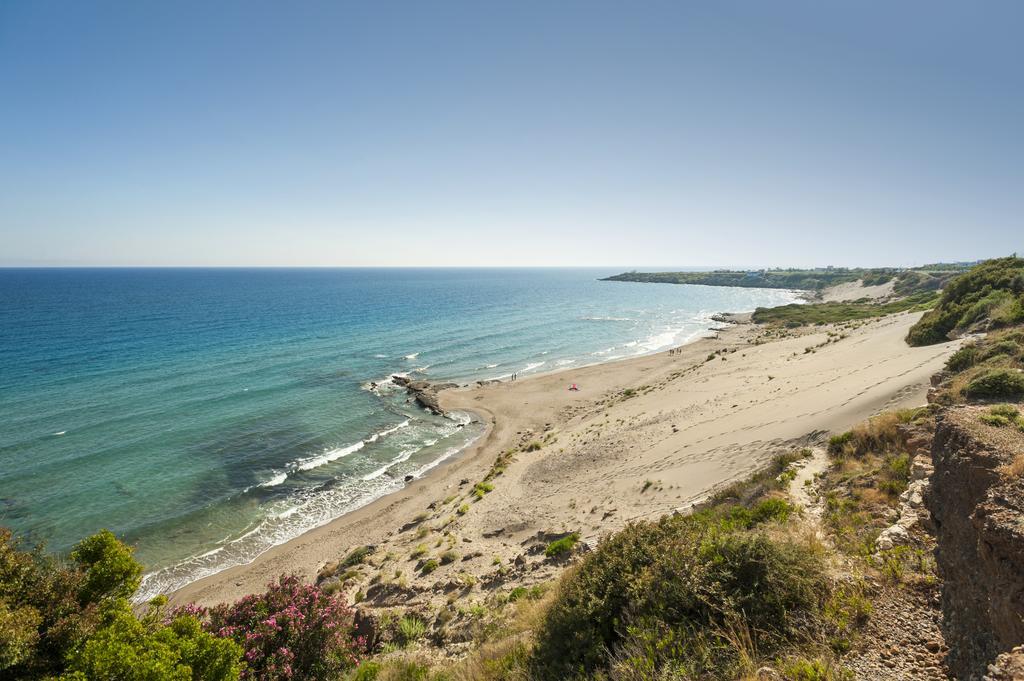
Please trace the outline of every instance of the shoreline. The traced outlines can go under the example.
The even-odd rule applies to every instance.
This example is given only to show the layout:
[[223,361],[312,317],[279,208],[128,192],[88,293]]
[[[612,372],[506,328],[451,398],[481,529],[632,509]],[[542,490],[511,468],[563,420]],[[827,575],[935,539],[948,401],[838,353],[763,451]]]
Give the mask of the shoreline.
[[[430,469],[422,476],[410,482],[403,488],[397,489],[371,500],[359,507],[282,543],[269,548],[248,563],[231,566],[192,581],[166,594],[172,604],[181,604],[194,600],[193,594],[201,594],[205,589],[205,582],[227,580],[246,572],[249,568],[265,559],[269,560],[293,546],[306,545],[305,539],[312,539],[312,535],[324,532],[333,525],[347,521],[360,526],[379,513],[386,513],[394,510],[394,504],[386,503],[391,499],[405,493],[415,484],[433,482],[431,478],[439,477],[451,467],[462,468],[455,465],[464,459],[474,457],[490,442],[497,423],[497,416],[481,405],[447,408],[444,412],[457,411],[467,412],[483,426],[482,432],[465,446]],[[533,373],[513,383],[520,384],[570,372],[616,364],[622,364],[692,347],[704,341],[719,340],[719,334],[734,330],[737,324],[750,324],[750,312],[738,313],[715,313],[723,317],[737,317],[739,321],[712,319],[717,323],[725,323],[729,326],[708,329],[676,346],[634,356],[552,369],[546,372]],[[502,379],[483,379],[447,388],[439,396],[443,402],[447,393],[477,389],[489,385],[512,385],[512,381]],[[437,384],[449,384],[444,380],[439,380]]]
[[[578,530],[588,542],[620,527],[629,519],[661,514],[690,504],[714,488],[745,475],[766,461],[779,447],[792,446],[820,431],[857,421],[885,404],[922,400],[929,377],[958,343],[924,349],[907,347],[901,338],[916,316],[902,313],[860,325],[842,341],[822,345],[827,328],[769,333],[758,325],[734,324],[671,350],[535,375],[515,381],[449,389],[439,393],[444,409],[472,412],[485,428],[475,442],[405,487],[268,550],[251,562],[199,579],[170,594],[172,602],[218,603],[260,590],[279,574],[293,572],[309,580],[357,546],[371,545],[388,554],[400,570],[416,568],[401,556],[412,543],[413,518],[425,514],[444,523],[445,536],[459,536],[473,551],[457,567],[485,573],[490,559],[512,560],[534,534]],[[467,496],[474,482],[483,479],[499,452],[522,447],[532,439],[545,442],[539,453],[523,453],[496,482],[498,489],[477,502]],[[444,567],[433,579],[414,574],[410,589],[426,599],[437,579],[444,579]],[[439,500],[453,497],[474,502],[465,516],[450,515]],[[832,409],[813,410],[822,401],[842,397],[832,386],[848,388],[854,396]],[[529,574],[531,581],[552,577],[556,566],[540,565]],[[637,495],[645,476],[660,476],[653,492]],[[789,367],[809,364],[821,368],[786,377]],[[802,415],[777,411],[789,402],[809,412]],[[576,508],[580,497],[593,514],[603,506],[603,514],[592,517]],[[736,424],[723,431],[715,425],[726,415]],[[763,379],[766,367],[778,375],[779,383]],[[565,381],[579,383],[580,393],[566,391]],[[818,374],[833,376],[822,384],[815,381]],[[816,344],[821,350],[803,352]]]
[[[424,474],[407,484],[405,488],[398,488],[371,499],[356,508],[325,522],[281,543],[267,548],[247,563],[229,566],[193,580],[168,593],[170,597],[188,588],[193,584],[235,570],[243,570],[271,551],[284,547],[310,533],[321,529],[343,518],[350,517],[368,507],[401,493],[416,480],[424,480],[449,464],[473,451],[478,443],[485,440],[492,425],[491,421],[482,417],[475,408],[446,409],[446,411],[465,411],[485,427],[482,432],[451,455],[440,458]],[[553,375],[639,359],[678,350],[705,340],[718,338],[718,334],[731,330],[735,325],[751,323],[752,310],[744,312],[724,312],[711,314],[708,318],[714,326],[693,332],[677,345],[624,357],[618,357],[562,366],[552,367],[547,370],[528,374],[516,383]],[[438,414],[436,401],[432,400],[427,403],[417,402],[422,392],[409,385],[418,381],[428,384],[428,392],[436,398],[436,390],[446,391],[477,388],[483,385],[509,383],[508,376],[473,379],[464,383],[442,378],[435,380],[411,379],[407,373],[396,372],[383,380],[392,380],[426,411]],[[805,300],[812,292],[795,289],[785,289],[796,299]],[[147,599],[157,594],[147,594]],[[403,381],[394,380],[401,376]]]

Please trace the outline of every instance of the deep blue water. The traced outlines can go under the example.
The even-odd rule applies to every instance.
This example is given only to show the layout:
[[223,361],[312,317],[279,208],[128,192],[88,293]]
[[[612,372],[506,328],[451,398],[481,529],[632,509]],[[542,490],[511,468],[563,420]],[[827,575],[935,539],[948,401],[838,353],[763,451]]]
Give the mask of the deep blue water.
[[173,588],[204,574],[253,559],[260,552],[400,486],[405,473],[419,474],[459,449],[480,432],[467,416],[434,417],[408,403],[400,390],[369,388],[396,371],[459,381],[553,370],[654,351],[692,340],[713,327],[710,314],[792,302],[795,294],[783,291],[598,282],[613,270],[563,269],[17,269],[0,271],[0,522],[64,551],[84,535],[106,526],[138,545],[138,557],[149,567],[145,593]]

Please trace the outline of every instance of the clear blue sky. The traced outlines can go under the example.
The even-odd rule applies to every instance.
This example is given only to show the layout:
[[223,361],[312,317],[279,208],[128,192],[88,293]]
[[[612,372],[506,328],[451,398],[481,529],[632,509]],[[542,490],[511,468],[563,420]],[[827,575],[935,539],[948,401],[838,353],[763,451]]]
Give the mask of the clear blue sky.
[[69,2],[4,0],[0,5],[0,265],[735,265],[904,264],[1002,255],[1024,250],[1024,8],[1021,2],[461,2]]

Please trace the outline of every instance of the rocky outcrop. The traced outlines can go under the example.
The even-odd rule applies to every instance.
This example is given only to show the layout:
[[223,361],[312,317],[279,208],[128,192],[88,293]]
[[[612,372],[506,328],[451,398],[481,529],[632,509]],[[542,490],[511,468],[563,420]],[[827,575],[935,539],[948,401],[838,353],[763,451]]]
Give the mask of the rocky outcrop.
[[930,447],[931,441],[927,434],[923,434],[916,429],[903,427],[903,434],[907,450],[912,455],[911,468],[911,478],[907,488],[899,497],[898,516],[896,522],[882,531],[876,541],[876,550],[883,551],[892,549],[897,546],[916,546],[920,544],[923,532],[932,530],[931,517],[924,500],[930,487],[933,470]]
[[1020,646],[1007,653],[1000,654],[994,663],[989,666],[987,675],[984,677],[984,681],[1021,681],[1024,677],[1024,646]]
[[443,390],[458,386],[454,383],[432,383],[428,381],[411,379],[407,376],[395,375],[391,378],[395,384],[405,388],[417,404],[435,414],[444,415],[444,410],[440,407],[438,394]]
[[[982,679],[997,656],[1024,642],[1024,479],[1005,476],[1000,469],[1024,450],[1024,434],[1014,428],[985,425],[979,418],[985,407],[967,406],[945,409],[939,418],[932,448],[935,469],[927,501],[935,525],[938,548],[936,554],[938,569],[943,580],[942,599],[945,636],[950,649],[946,664],[957,679]],[[995,679],[1016,677],[988,676]]]

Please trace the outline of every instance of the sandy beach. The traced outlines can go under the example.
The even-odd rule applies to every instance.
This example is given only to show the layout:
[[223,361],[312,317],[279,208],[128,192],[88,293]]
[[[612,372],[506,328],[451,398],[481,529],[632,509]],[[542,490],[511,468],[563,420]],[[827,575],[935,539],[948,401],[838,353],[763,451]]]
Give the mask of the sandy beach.
[[[838,328],[825,326],[793,331],[771,330],[751,324],[737,324],[677,350],[507,382],[443,391],[440,402],[445,409],[472,411],[488,424],[484,435],[463,454],[397,492],[267,552],[254,561],[198,581],[172,594],[172,602],[214,604],[260,590],[280,573],[296,573],[310,579],[360,545],[374,546],[374,554],[350,579],[349,592],[363,591],[368,605],[414,605],[445,597],[454,583],[469,584],[458,593],[469,596],[480,590],[549,580],[564,566],[543,556],[542,546],[558,533],[576,531],[590,544],[634,519],[684,509],[718,487],[749,474],[774,455],[808,444],[884,409],[923,404],[931,377],[959,343],[912,348],[902,340],[920,313],[906,313]],[[494,481],[494,489],[477,501],[471,494],[474,483],[483,479],[499,454],[515,448],[514,460]],[[431,558],[450,551],[449,561],[427,576],[416,570],[422,559],[409,556],[422,543]]]

